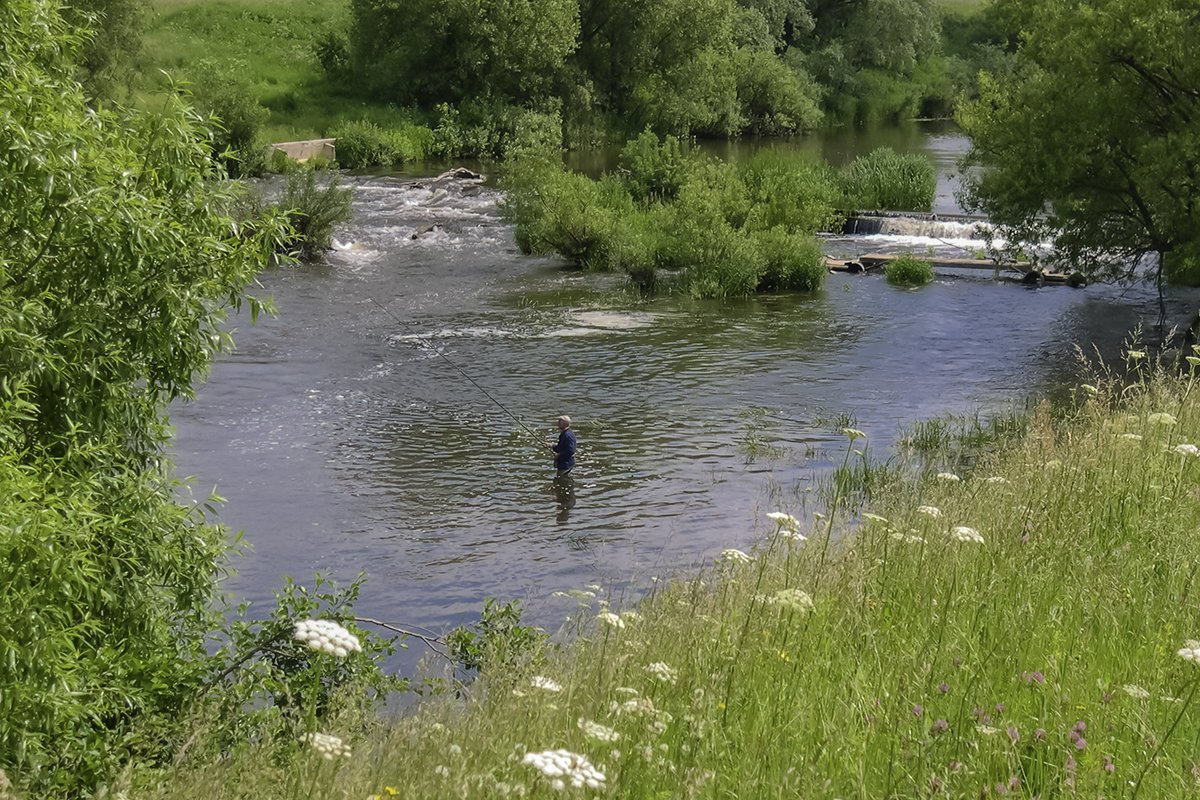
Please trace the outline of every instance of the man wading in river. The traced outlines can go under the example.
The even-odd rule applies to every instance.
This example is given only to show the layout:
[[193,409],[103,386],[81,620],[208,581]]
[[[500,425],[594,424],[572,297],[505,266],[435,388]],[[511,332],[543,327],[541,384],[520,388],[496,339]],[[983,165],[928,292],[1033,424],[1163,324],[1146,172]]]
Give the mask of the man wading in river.
[[571,421],[569,416],[563,415],[558,418],[557,425],[560,432],[556,444],[548,440],[542,444],[555,454],[556,478],[563,478],[569,475],[574,466],[574,458],[576,450],[576,441],[574,432],[570,430]]

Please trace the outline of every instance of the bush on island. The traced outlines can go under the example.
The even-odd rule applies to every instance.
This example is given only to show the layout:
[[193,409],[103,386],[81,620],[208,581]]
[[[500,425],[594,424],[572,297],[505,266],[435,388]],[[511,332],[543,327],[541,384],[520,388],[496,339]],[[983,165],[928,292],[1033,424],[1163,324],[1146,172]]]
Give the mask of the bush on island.
[[933,279],[934,275],[931,263],[909,254],[905,254],[888,262],[884,269],[887,281],[892,284],[900,286],[920,286],[930,283]]

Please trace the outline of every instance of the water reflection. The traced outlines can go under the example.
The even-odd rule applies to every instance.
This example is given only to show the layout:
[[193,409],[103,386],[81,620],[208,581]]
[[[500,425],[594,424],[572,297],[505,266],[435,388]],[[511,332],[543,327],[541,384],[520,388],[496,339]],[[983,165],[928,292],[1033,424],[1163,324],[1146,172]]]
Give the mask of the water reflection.
[[553,480],[552,486],[557,503],[557,511],[556,520],[560,525],[568,523],[571,510],[575,508],[577,500],[573,476],[569,474],[564,476],[556,476]]

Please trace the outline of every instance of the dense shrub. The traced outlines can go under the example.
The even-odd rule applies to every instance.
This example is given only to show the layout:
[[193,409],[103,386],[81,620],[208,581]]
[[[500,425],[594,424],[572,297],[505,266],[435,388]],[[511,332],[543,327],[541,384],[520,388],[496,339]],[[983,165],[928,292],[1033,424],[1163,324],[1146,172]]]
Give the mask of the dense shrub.
[[759,135],[776,136],[794,135],[812,130],[821,122],[822,114],[816,98],[819,93],[815,84],[807,74],[790,66],[771,52],[740,48],[734,61],[734,68],[737,81],[737,93],[746,132]]
[[434,133],[426,127],[410,123],[403,123],[398,127],[383,128],[370,120],[345,121],[329,134],[336,139],[337,162],[344,167],[353,169],[374,166],[391,166],[395,164],[421,160],[433,150]]
[[579,174],[564,171],[560,165],[542,157],[534,157],[510,166],[503,180],[508,191],[503,210],[515,226],[516,242],[523,252],[534,254],[558,252],[580,266],[603,269],[605,246],[620,214],[632,212],[632,202],[620,183],[611,179],[596,181]]
[[835,204],[841,196],[836,174],[828,165],[802,155],[764,151],[742,167],[685,152],[678,139],[644,132],[623,148],[620,171],[594,180],[562,170],[561,158],[545,157],[523,160],[506,168],[504,214],[515,224],[517,244],[526,253],[558,252],[584,267],[626,272],[635,286],[644,291],[683,291],[698,297],[737,297],[760,291],[812,290],[820,287],[825,273],[824,259],[811,233],[842,224]]
[[905,254],[889,261],[885,267],[886,280],[890,283],[902,286],[918,286],[930,283],[933,279],[934,273],[930,262],[918,258],[910,254]]
[[651,131],[646,131],[625,144],[621,152],[619,161],[625,184],[633,198],[640,203],[674,200],[687,179],[690,162],[679,139],[673,136],[659,137]]
[[530,152],[554,152],[562,149],[562,120],[558,108],[553,104],[546,110],[536,110],[513,105],[472,101],[456,107],[446,104],[438,105],[439,121],[433,132],[431,150],[444,158],[502,158]]
[[203,507],[176,503],[176,490],[163,459],[166,402],[190,395],[194,379],[230,341],[222,323],[226,310],[248,301],[255,313],[263,306],[244,292],[285,234],[286,224],[277,215],[236,222],[224,216],[233,192],[212,160],[206,132],[174,94],[154,102],[155,112],[89,111],[81,88],[71,79],[76,33],[60,19],[57,5],[39,0],[9,0],[0,11],[0,123],[7,141],[0,153],[0,480],[0,769],[16,782],[20,797],[104,795],[104,785],[130,751],[135,729],[150,718],[165,728],[201,682],[220,557],[227,547],[222,530],[206,523]]
[[756,243],[764,259],[766,268],[756,288],[760,291],[815,291],[821,287],[828,272],[824,253],[819,242],[814,237],[797,235],[780,228],[774,228],[754,234]]
[[751,159],[740,166],[741,175],[753,207],[746,225],[752,229],[762,231],[779,225],[791,233],[814,233],[820,231],[839,230],[845,217],[838,209],[842,201],[837,174],[828,164],[814,157],[792,151],[770,149],[758,151]]
[[352,189],[340,187],[340,180],[336,175],[327,180],[323,186],[318,183],[315,170],[303,169],[290,175],[282,197],[277,205],[286,215],[295,233],[288,240],[287,247],[297,252],[302,259],[310,260],[331,247],[333,231],[337,224],[350,220]]
[[923,156],[915,154],[899,154],[889,148],[879,148],[868,155],[857,158],[844,169],[843,176],[847,205],[855,209],[882,209],[904,211],[928,211],[932,206],[936,188],[936,175],[933,165]]
[[212,130],[214,151],[232,177],[262,175],[266,165],[266,140],[262,131],[270,114],[269,110],[258,103],[250,89],[235,73],[233,68],[220,67],[209,60],[198,65],[192,74],[191,87],[192,102],[201,114],[215,118]]

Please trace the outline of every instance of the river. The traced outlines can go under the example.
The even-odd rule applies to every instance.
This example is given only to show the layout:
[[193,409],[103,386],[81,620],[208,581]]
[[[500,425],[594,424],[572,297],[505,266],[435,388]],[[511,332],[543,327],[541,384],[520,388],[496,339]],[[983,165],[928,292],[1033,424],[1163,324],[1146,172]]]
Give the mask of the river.
[[[194,493],[202,497],[214,486],[226,499],[220,519],[252,545],[227,588],[264,614],[283,574],[305,581],[317,569],[345,580],[367,572],[359,613],[437,632],[477,618],[485,597],[523,600],[530,620],[553,627],[571,605],[553,594],[590,585],[632,599],[654,579],[706,563],[726,547],[749,548],[772,509],[811,514],[809,491],[847,446],[838,429],[848,421],[868,434],[870,451],[885,457],[906,424],[941,414],[1007,411],[1076,379],[1076,346],[1115,355],[1128,329],[1158,319],[1157,299],[1149,289],[1026,287],[992,281],[989,273],[946,275],[920,290],[895,289],[877,275],[830,275],[822,291],[720,303],[669,297],[645,301],[621,291],[617,276],[580,273],[551,258],[523,257],[496,209],[497,191],[485,186],[447,194],[413,183],[416,174],[352,176],[355,218],[335,235],[340,245],[323,263],[264,273],[261,293],[273,296],[279,315],[252,326],[246,316],[232,319],[238,350],[218,361],[194,401],[171,407],[177,472],[195,477]],[[952,165],[967,143],[951,130],[919,127],[893,147],[927,153],[939,166],[938,211],[954,210]],[[572,415],[581,447],[572,498],[554,491],[548,459],[526,427],[550,438],[560,413]],[[893,235],[830,238],[829,253],[908,250],[953,255],[980,242]],[[1194,290],[1168,297],[1168,318],[1186,320],[1197,302]],[[839,147],[875,147],[874,142],[809,141],[835,160]]]

